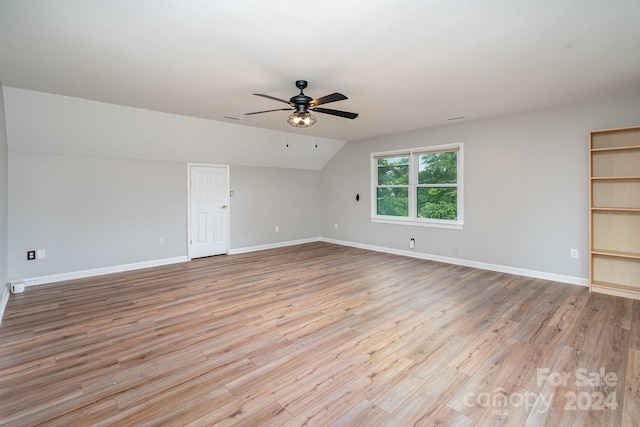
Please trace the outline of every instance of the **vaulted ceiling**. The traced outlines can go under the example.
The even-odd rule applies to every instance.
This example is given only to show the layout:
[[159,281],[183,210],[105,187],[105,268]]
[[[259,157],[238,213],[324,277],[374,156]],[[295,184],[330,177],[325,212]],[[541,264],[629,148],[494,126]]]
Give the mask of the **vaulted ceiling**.
[[[640,90],[640,1],[636,0],[374,0],[360,1],[324,0],[319,2],[240,0],[1,0],[0,5],[0,81],[3,85],[263,128],[288,131],[341,140],[353,140],[450,123],[457,117],[472,120],[590,100]],[[281,108],[287,105],[251,95],[259,92],[287,100],[298,92],[293,83],[300,78],[310,81],[305,93],[315,98],[337,91],[350,98],[325,107],[357,112],[361,115],[354,121],[318,113],[318,124],[305,130],[295,130],[286,123],[287,111],[245,116],[246,112]]]

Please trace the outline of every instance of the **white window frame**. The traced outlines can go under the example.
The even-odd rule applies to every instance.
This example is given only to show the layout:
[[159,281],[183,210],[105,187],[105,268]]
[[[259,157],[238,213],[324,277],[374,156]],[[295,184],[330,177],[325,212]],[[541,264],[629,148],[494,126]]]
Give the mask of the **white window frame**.
[[[399,150],[371,153],[371,222],[382,223],[454,229],[462,230],[464,224],[463,187],[463,142],[457,143]],[[457,151],[457,198],[457,220],[418,218],[416,213],[419,163],[419,155],[422,154],[449,151]],[[408,217],[377,215],[377,197],[378,169],[377,158],[408,155],[409,159],[409,198],[408,203],[409,213]],[[431,187],[435,185],[420,185]],[[440,185],[450,187],[453,185]]]

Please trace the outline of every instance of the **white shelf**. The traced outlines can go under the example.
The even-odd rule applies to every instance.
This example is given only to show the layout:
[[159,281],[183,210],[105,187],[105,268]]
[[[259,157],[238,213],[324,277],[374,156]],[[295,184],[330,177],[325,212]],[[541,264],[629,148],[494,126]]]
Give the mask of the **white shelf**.
[[590,207],[590,259],[590,291],[636,299],[640,299],[640,127],[590,132],[590,187],[589,191]]

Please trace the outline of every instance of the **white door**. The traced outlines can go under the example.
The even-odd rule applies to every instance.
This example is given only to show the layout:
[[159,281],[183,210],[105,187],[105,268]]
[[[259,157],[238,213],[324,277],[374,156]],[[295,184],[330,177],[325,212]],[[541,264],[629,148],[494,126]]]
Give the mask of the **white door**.
[[228,208],[229,200],[228,177],[228,168],[224,166],[199,166],[189,165],[190,193],[189,258],[195,258],[228,253]]

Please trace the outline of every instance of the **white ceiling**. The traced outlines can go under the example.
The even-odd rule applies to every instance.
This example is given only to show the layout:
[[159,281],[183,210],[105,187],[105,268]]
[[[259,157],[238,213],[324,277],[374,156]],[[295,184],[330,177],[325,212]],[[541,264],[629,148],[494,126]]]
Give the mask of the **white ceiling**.
[[[300,132],[333,139],[350,140],[451,123],[446,119],[461,116],[471,120],[590,100],[628,92],[640,92],[640,0],[342,0],[302,1],[266,0],[0,0],[0,81],[4,85],[270,129]],[[351,98],[325,107],[360,113],[355,121],[319,114],[315,127],[297,131],[286,124],[287,111],[248,116],[243,113],[285,107],[282,103],[251,95],[259,92],[286,99],[298,93],[294,83],[298,78],[310,81],[306,94],[316,98],[337,91]],[[223,116],[239,117],[239,122]]]

